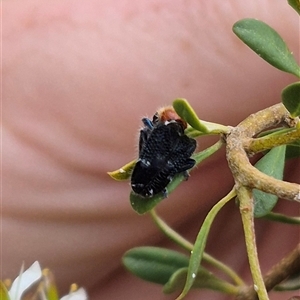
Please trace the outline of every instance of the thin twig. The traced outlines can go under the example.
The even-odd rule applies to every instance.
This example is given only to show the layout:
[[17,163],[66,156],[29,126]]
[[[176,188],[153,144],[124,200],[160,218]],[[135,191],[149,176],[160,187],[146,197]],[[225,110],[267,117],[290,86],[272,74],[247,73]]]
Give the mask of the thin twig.
[[[300,242],[292,252],[291,252],[270,269],[264,277],[264,282],[267,290],[269,291],[273,289],[273,288],[284,280],[300,271]],[[241,289],[239,294],[236,298],[236,300],[258,300],[257,295],[253,286],[249,286]]]
[[244,187],[240,187],[237,191],[237,195],[239,199],[240,203],[240,213],[241,213],[244,230],[246,246],[247,250],[248,258],[251,272],[254,283],[255,290],[257,293],[259,300],[269,300],[267,292],[261,272],[260,266],[257,253],[256,241],[254,225],[254,221],[253,212],[254,208],[252,195],[251,190]]

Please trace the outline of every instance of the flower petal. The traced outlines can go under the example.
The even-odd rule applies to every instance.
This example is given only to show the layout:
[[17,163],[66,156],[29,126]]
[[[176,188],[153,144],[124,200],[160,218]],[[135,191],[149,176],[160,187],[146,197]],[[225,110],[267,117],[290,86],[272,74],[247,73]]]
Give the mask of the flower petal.
[[78,290],[67,295],[61,298],[60,300],[88,300],[88,296],[86,292],[83,288],[79,288]]
[[19,275],[14,281],[9,292],[10,299],[13,300],[20,300],[22,295],[26,289],[27,289],[40,279],[42,275],[42,272],[39,263],[36,261],[24,272]]

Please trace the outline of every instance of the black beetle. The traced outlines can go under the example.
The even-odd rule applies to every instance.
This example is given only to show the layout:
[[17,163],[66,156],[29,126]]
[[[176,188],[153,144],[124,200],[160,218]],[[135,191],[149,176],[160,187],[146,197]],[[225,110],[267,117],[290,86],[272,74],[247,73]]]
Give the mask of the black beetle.
[[166,187],[172,180],[175,175],[184,172],[187,179],[188,175],[187,170],[191,168],[195,165],[195,160],[190,157],[196,149],[196,141],[184,134],[184,123],[177,120],[161,121],[157,119],[157,115],[155,115],[152,122],[149,118],[143,118],[142,121],[145,127],[140,131],[139,148],[139,157],[133,170],[131,178],[131,186],[133,191],[140,196],[148,198],[162,192],[165,198],[167,195],[167,191]]

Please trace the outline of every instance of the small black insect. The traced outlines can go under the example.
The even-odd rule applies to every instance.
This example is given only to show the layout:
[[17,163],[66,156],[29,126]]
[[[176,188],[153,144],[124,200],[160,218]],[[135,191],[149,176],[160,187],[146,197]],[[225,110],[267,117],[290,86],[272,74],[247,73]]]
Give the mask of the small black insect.
[[195,165],[195,160],[190,157],[195,150],[196,146],[196,141],[184,134],[184,123],[177,120],[162,121],[157,119],[157,115],[155,115],[152,122],[149,118],[143,118],[142,121],[145,127],[140,131],[139,148],[139,157],[133,171],[131,178],[131,185],[132,189],[135,193],[148,198],[161,192],[167,197],[167,191],[166,187],[172,180],[175,175],[184,172],[187,179],[188,176],[187,170],[191,168]]

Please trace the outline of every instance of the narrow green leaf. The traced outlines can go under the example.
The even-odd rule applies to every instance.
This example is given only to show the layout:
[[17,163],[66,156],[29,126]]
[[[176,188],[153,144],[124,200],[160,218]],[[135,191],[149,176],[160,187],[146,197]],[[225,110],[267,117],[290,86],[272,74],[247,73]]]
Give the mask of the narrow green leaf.
[[112,178],[118,181],[128,180],[130,177],[134,167],[136,163],[136,160],[133,160],[117,170],[109,172],[106,173]]
[[295,11],[299,14],[300,14],[300,1],[298,0],[288,0],[289,5],[294,8]]
[[283,90],[281,95],[283,104],[290,113],[292,117],[296,117],[300,115],[300,82],[296,82],[296,83],[291,84],[285,88]]
[[[272,149],[257,162],[255,166],[257,169],[266,174],[277,179],[282,179],[283,175],[285,160],[286,145],[276,147]],[[274,195],[263,192],[259,190],[253,189],[254,205],[254,217],[260,217],[264,216],[270,212],[274,207],[278,201],[278,197]]]
[[233,190],[217,203],[213,207],[208,214],[205,219],[198,234],[193,250],[191,254],[186,281],[184,288],[182,292],[177,299],[178,300],[183,299],[187,294],[193,285],[201,263],[206,243],[209,232],[212,224],[217,214],[224,205],[233,198],[236,194],[235,190]]
[[262,218],[273,221],[278,222],[294,225],[300,225],[300,217],[296,217],[288,216],[283,214],[270,212]]
[[220,124],[200,120],[193,108],[191,106],[186,99],[185,99],[180,98],[173,101],[173,106],[177,114],[184,120],[193,128],[199,132],[198,135],[213,134],[227,133],[230,129],[228,127]]
[[171,276],[175,272],[179,269],[188,266],[189,261],[188,257],[178,252],[162,248],[154,247],[138,247],[130,250],[125,253],[123,257],[123,263],[128,270],[140,278],[144,279],[144,280],[160,284],[166,284]]
[[173,101],[173,106],[177,114],[191,126],[195,129],[201,132],[206,133],[208,132],[207,128],[202,124],[195,111],[194,110],[187,101],[186,99],[182,99],[180,98]]
[[288,291],[299,290],[300,288],[300,273],[298,273],[294,275],[289,277],[289,278],[281,283],[275,287],[275,290],[280,291]]
[[280,36],[275,30],[265,23],[261,21],[254,19],[242,19],[234,24],[233,31],[239,38],[262,58],[272,65],[280,70],[296,75],[298,77],[300,77],[300,68],[291,52],[288,48],[283,40]]
[[1,280],[0,283],[0,299],[3,300],[10,300],[7,289],[3,282]]
[[[145,198],[138,195],[132,192],[130,194],[130,202],[133,209],[139,214],[143,214],[148,212],[152,209],[164,199],[165,199],[163,193],[160,193],[150,198]],[[200,152],[196,153],[192,156],[196,161],[194,168],[200,163],[220,149],[224,143],[222,141],[218,141],[217,143],[206,149]],[[183,174],[177,174],[173,179],[167,187],[168,195],[169,195],[178,187],[181,182],[187,180]]]
[[[230,294],[234,295],[238,293],[239,289],[233,285],[225,281],[220,279],[206,269],[202,267],[200,267],[194,282],[192,288],[206,289],[210,289],[215,291],[219,291],[223,293]],[[188,268],[181,268],[173,274],[169,280],[165,285],[163,291],[168,294],[176,291],[183,288],[187,276]]]

